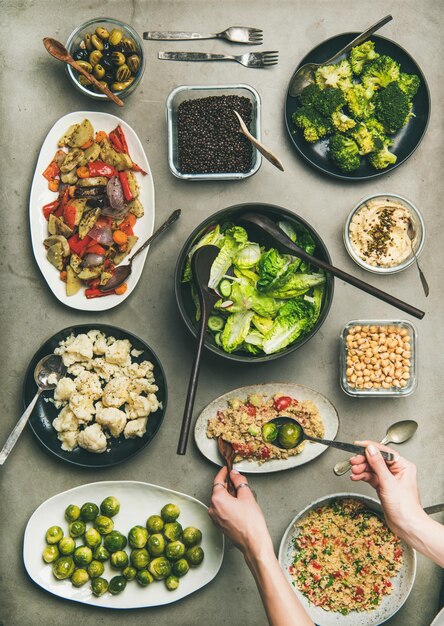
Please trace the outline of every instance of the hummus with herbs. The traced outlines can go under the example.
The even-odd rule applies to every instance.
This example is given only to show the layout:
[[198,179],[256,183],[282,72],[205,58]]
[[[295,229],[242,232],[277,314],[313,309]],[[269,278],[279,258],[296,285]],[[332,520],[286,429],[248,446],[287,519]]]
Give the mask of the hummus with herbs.
[[411,218],[411,213],[406,207],[399,203],[385,199],[375,199],[367,202],[356,212],[351,221],[349,228],[350,241],[354,250],[361,259],[370,265],[385,268],[398,266],[409,258],[412,254],[412,250],[417,244],[416,234],[413,240],[409,239],[408,230]]

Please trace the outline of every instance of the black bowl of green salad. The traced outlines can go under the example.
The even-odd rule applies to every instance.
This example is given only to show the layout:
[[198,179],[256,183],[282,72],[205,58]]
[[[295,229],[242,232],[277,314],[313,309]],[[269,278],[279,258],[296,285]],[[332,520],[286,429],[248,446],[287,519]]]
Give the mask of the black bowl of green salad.
[[251,226],[242,223],[242,215],[253,212],[267,215],[294,241],[315,257],[331,262],[329,253],[322,239],[309,223],[293,212],[275,205],[249,203],[229,207],[210,216],[194,229],[182,247],[175,270],[175,294],[180,313],[189,331],[197,337],[200,314],[199,302],[191,268],[192,254],[203,245],[215,245],[221,249],[211,268],[209,284],[220,296],[209,318],[205,347],[213,353],[233,361],[249,363],[270,361],[285,355],[299,348],[315,335],[327,317],[333,299],[334,283],[333,277],[294,256],[280,253],[270,240],[258,235]]

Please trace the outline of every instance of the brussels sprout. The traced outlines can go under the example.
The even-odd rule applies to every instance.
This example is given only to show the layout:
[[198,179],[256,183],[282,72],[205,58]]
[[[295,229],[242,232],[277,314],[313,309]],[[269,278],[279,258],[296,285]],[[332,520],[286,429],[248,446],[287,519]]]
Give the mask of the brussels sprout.
[[290,449],[296,447],[301,440],[301,436],[302,432],[300,426],[294,423],[285,423],[280,427],[278,439],[281,446],[286,449]]
[[177,522],[173,522],[171,523],[166,523],[164,527],[163,533],[166,539],[170,542],[180,540],[182,537],[183,530],[181,524]]
[[145,547],[148,540],[148,532],[146,528],[142,526],[135,526],[129,531],[128,537],[129,545],[133,548],[137,548],[139,549]]
[[109,586],[108,582],[105,578],[97,577],[99,578],[94,578],[91,583],[91,589],[94,596],[98,597],[104,594],[108,590],[108,586]]
[[190,568],[190,567],[186,559],[183,558],[179,560],[175,562],[174,562],[172,566],[173,572],[176,576],[181,577],[187,574]]
[[59,543],[59,550],[62,555],[69,555],[73,554],[76,548],[76,544],[73,538],[68,536],[63,538],[62,539]]
[[173,541],[175,542],[168,543],[165,549],[165,556],[170,560],[175,561],[179,559],[184,556],[186,550],[185,546],[182,542],[178,541]]
[[80,510],[80,516],[82,520],[87,521],[93,521],[97,517],[99,513],[99,509],[97,505],[90,502],[88,502],[83,504]]
[[94,525],[100,534],[105,535],[111,533],[114,527],[114,521],[107,516],[99,515],[95,518]]
[[191,567],[197,566],[201,564],[204,558],[204,552],[200,546],[194,546],[186,550],[185,557]]
[[140,549],[136,549],[131,552],[130,557],[130,561],[133,567],[137,569],[144,569],[148,565],[150,558],[148,552],[145,548]]
[[102,545],[95,547],[93,554],[93,558],[99,561],[103,562],[109,559],[110,555],[109,551]]
[[86,530],[86,526],[84,522],[80,520],[77,520],[69,524],[68,529],[69,527],[69,533],[71,537],[76,538],[83,536]]
[[150,536],[147,543],[147,548],[150,554],[154,556],[160,556],[164,552],[165,546],[165,540],[161,533],[157,533]]
[[111,553],[122,550],[126,547],[127,543],[127,539],[123,534],[118,531],[112,531],[104,538],[104,545],[107,550]]
[[73,586],[78,587],[79,587],[85,584],[89,579],[90,578],[88,573],[86,569],[80,568],[74,571],[71,577],[71,582]]
[[103,515],[110,517],[115,516],[119,512],[120,508],[120,504],[117,498],[113,496],[109,496],[103,500],[100,506],[100,510]]
[[178,577],[174,575],[169,575],[165,580],[165,584],[167,589],[170,590],[176,590],[178,587],[180,582]]
[[43,551],[42,556],[43,560],[47,563],[51,563],[55,561],[59,558],[60,554],[59,549],[56,545],[47,545]]
[[169,561],[164,557],[160,557],[153,559],[150,563],[148,568],[150,572],[156,580],[166,579],[171,573],[171,565]]
[[158,533],[162,531],[164,526],[164,522],[160,516],[156,515],[152,515],[147,519],[146,526],[149,533]]
[[112,567],[115,569],[122,569],[128,566],[129,561],[127,553],[123,550],[119,550],[111,554],[110,562]]
[[57,579],[62,580],[69,578],[75,570],[75,564],[73,558],[70,556],[65,556],[56,560],[53,564],[53,569],[52,567],[53,574]]
[[102,538],[99,532],[94,528],[90,528],[86,530],[84,537],[84,541],[87,546],[91,548],[95,548],[101,544],[102,540]]
[[104,567],[103,563],[97,560],[92,560],[90,564],[88,565],[87,570],[88,573],[91,579],[96,578],[101,576],[104,572]]
[[45,536],[47,544],[51,545],[56,544],[60,543],[59,542],[63,537],[63,529],[58,526],[51,526],[47,531]]
[[137,572],[136,568],[135,568],[131,566],[128,566],[123,569],[122,574],[128,581],[134,580],[136,578]]
[[77,520],[80,516],[80,508],[76,505],[72,505],[71,503],[65,510],[65,518],[68,522],[72,522]]
[[279,432],[278,427],[273,423],[265,423],[262,427],[261,432],[263,441],[267,443],[273,443],[277,439]]
[[112,595],[116,595],[122,592],[125,588],[127,584],[127,580],[122,576],[119,575],[112,578],[110,581],[108,589],[109,591]]
[[74,555],[73,557],[76,564],[81,567],[86,566],[91,562],[93,557],[92,550],[87,546],[80,546],[74,551]]
[[142,586],[147,586],[153,582],[154,582],[154,578],[148,570],[145,569],[137,571],[136,578],[137,582]]
[[188,527],[183,530],[183,535],[182,540],[186,547],[191,547],[200,544],[202,538],[202,534],[200,530],[194,527]]
[[175,522],[180,514],[180,510],[178,506],[174,504],[169,503],[164,506],[161,510],[161,515],[162,519],[166,522]]

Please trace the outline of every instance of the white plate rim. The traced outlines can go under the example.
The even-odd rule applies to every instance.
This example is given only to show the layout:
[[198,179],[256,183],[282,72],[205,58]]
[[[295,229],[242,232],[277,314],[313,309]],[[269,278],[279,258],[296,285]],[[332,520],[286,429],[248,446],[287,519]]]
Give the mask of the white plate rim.
[[[285,553],[289,541],[294,531],[294,525],[298,521],[314,508],[327,504],[334,499],[339,499],[348,498],[360,500],[370,506],[376,511],[382,514],[382,507],[379,501],[374,498],[364,494],[345,492],[324,495],[310,503],[306,507],[296,514],[285,530],[279,545],[278,561],[290,585],[292,582],[285,560]],[[378,614],[377,610],[370,612],[354,613],[352,614],[363,618],[368,615],[369,621],[362,620],[359,626],[377,626],[385,622],[398,612],[407,600],[411,592],[416,578],[417,562],[417,552],[402,540],[402,546],[405,551],[408,552],[413,564],[413,571],[406,595],[397,608],[382,617],[378,617],[376,621],[370,619]],[[319,615],[313,616],[311,610],[312,608],[317,610],[318,607],[313,607],[304,595],[298,590],[296,586],[292,585],[294,592],[311,618],[320,626],[330,626],[333,622],[325,622],[322,624],[319,620]],[[340,616],[336,613],[328,612],[321,609],[326,616],[334,616],[338,615],[338,624],[342,624],[347,625],[347,622],[341,620],[342,617],[350,619],[350,614],[346,616]],[[392,597],[386,595],[386,599]]]
[[139,255],[140,260],[134,263],[132,273],[127,282],[128,288],[124,295],[113,295],[89,300],[85,297],[83,287],[75,296],[66,297],[64,284],[59,278],[58,271],[47,261],[42,236],[47,224],[41,209],[43,205],[54,200],[56,196],[47,189],[47,183],[42,174],[57,149],[57,141],[70,124],[79,123],[85,118],[89,118],[95,130],[104,126],[108,132],[120,123],[125,132],[131,155],[137,155],[138,164],[147,172],[146,176],[138,177],[141,193],[144,197],[145,214],[140,220],[140,228],[136,233],[139,239],[133,251],[134,253],[153,232],[155,220],[155,198],[154,185],[151,168],[139,137],[129,124],[117,116],[99,111],[75,111],[60,117],[52,126],[46,135],[40,149],[31,185],[29,204],[29,222],[32,248],[35,260],[47,284],[57,299],[70,308],[86,311],[101,311],[108,310],[122,303],[134,290],[142,273],[149,247]]
[[[181,596],[175,596],[172,593],[169,601],[155,604],[148,604],[144,603],[130,606],[116,606],[115,600],[124,598],[124,595],[112,596],[114,603],[110,604],[103,603],[108,600],[108,593],[98,598],[91,596],[92,602],[86,601],[82,599],[73,597],[69,597],[56,593],[52,590],[47,588],[38,580],[34,576],[29,567],[28,555],[31,530],[30,531],[31,523],[38,514],[41,509],[51,502],[61,497],[100,485],[100,487],[108,486],[111,488],[115,485],[123,486],[128,485],[139,485],[145,488],[153,488],[183,498],[194,503],[208,512],[208,507],[202,502],[193,496],[162,486],[142,481],[124,480],[116,480],[112,481],[99,481],[83,484],[55,494],[41,503],[34,511],[27,522],[24,533],[23,542],[23,562],[28,575],[34,583],[48,593],[62,599],[94,607],[118,610],[122,610],[159,607],[174,603],[194,593],[208,584],[216,577],[222,565],[225,549],[225,538],[222,533],[218,533],[221,540],[220,551],[220,556],[216,567],[210,578],[206,579],[203,583],[198,585],[192,591]],[[50,563],[46,567],[51,567]],[[101,599],[101,602],[95,602]]]
[[[221,395],[207,404],[200,413],[195,423],[194,434],[195,443],[202,455],[217,465],[222,466],[222,461],[217,450],[217,443],[215,439],[208,439],[205,434],[208,418],[205,414],[210,411],[212,406],[219,402],[225,402],[233,397],[247,396],[251,393],[261,393],[261,389],[265,391],[267,396],[286,391],[290,395],[297,398],[297,392],[291,390],[297,390],[314,395],[330,406],[335,422],[332,426],[332,430],[328,432],[327,438],[332,439],[336,437],[340,423],[338,411],[331,401],[322,393],[305,385],[288,382],[270,382],[249,385],[234,389]],[[254,474],[273,473],[299,467],[315,459],[327,450],[327,446],[315,443],[307,444],[299,455],[292,456],[285,460],[273,460],[260,464],[256,461],[250,461],[246,460],[235,464],[237,469],[243,474]],[[324,426],[327,426],[324,419]]]

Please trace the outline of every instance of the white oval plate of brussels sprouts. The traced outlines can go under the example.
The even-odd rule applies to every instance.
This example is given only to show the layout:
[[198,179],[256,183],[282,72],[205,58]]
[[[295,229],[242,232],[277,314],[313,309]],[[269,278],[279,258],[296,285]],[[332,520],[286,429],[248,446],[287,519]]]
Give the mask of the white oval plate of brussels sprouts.
[[[23,554],[25,567],[32,580],[46,591],[65,599],[106,608],[125,609],[152,607],[175,602],[205,586],[217,575],[222,563],[224,551],[224,537],[211,522],[205,505],[193,497],[152,484],[133,481],[107,481],[83,485],[56,495],[41,504],[32,515],[25,529]],[[56,578],[55,573],[65,578]]]
[[[319,392],[308,387],[294,383],[267,383],[247,386],[233,390],[215,399],[204,408],[196,421],[194,433],[196,444],[202,454],[209,460],[218,465],[223,465],[223,460],[218,451],[217,438],[211,438],[206,435],[210,420],[218,416],[220,412],[226,411],[231,403],[238,400],[251,404],[247,399],[257,396],[265,402],[273,398],[277,400],[278,396],[294,399],[300,403],[309,402],[314,403],[324,428],[324,438],[332,440],[336,437],[339,426],[339,417],[337,411],[331,402]],[[323,453],[328,448],[320,443],[307,443],[300,453],[283,458],[266,458],[262,461],[245,458],[241,461],[236,463],[236,468],[242,473],[270,473],[290,469],[308,463]],[[240,447],[249,445],[254,438],[261,442],[260,428],[262,424],[261,417],[256,423],[251,420],[255,427],[258,423],[257,434],[245,432],[245,439],[239,440]],[[267,420],[280,415],[292,415],[291,409],[282,405],[282,410],[277,410],[272,414],[268,415]],[[272,444],[261,443],[267,448],[277,450]],[[293,415],[303,423],[303,415]],[[234,443],[237,439],[226,437]]]
[[32,248],[37,263],[49,287],[58,300],[67,306],[77,310],[92,311],[108,310],[122,303],[132,292],[140,279],[149,248],[140,254],[133,266],[131,275],[127,280],[128,289],[121,295],[114,294],[87,299],[85,295],[86,282],[75,295],[67,296],[67,284],[60,279],[60,272],[49,262],[43,242],[48,236],[48,223],[43,215],[42,206],[57,200],[58,194],[48,189],[48,180],[42,175],[58,149],[58,142],[72,124],[81,124],[84,119],[90,120],[95,132],[102,130],[108,133],[120,125],[125,135],[131,157],[148,174],[134,173],[140,189],[138,198],[144,209],[144,214],[137,220],[133,234],[139,238],[132,251],[136,251],[153,232],[155,217],[155,203],[153,177],[149,163],[141,142],[136,133],[127,123],[116,116],[98,111],[78,111],[67,114],[56,121],[46,137],[41,148],[31,188],[29,208]]

